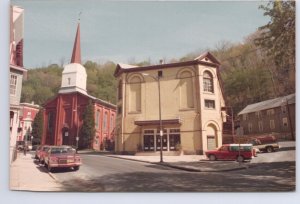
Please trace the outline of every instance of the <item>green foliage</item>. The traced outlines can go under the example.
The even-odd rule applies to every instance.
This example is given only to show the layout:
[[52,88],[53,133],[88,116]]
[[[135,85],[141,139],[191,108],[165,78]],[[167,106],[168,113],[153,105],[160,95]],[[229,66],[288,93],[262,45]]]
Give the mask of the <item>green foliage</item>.
[[[224,89],[224,96],[226,101],[226,105],[234,107],[234,112],[237,113],[247,105],[250,104],[295,92],[295,1],[271,1],[265,6],[259,7],[265,11],[264,15],[269,16],[271,20],[267,25],[260,27],[258,31],[248,36],[245,41],[239,44],[233,44],[229,42],[220,42],[215,49],[209,50],[221,63],[220,71]],[[56,95],[61,83],[62,67],[55,65],[51,65],[47,67],[34,69],[28,71],[28,80],[23,82],[23,88],[21,102],[29,102],[34,101],[40,105],[53,96]],[[117,84],[113,74],[115,70],[116,64],[112,62],[108,62],[104,64],[99,64],[88,60],[84,65],[87,72],[87,91],[91,95],[115,104],[116,100]],[[192,60],[205,51],[200,49],[196,52],[190,53],[179,59],[171,59],[170,62],[175,62]],[[136,63],[133,58],[131,65],[146,66],[151,65],[151,59]]]
[[84,111],[83,116],[83,123],[80,129],[80,131],[79,133],[82,140],[82,141],[80,144],[79,148],[90,148],[92,143],[93,137],[95,134],[95,127],[94,110],[93,105],[91,101],[89,101],[89,103]]
[[43,112],[41,109],[37,114],[32,124],[32,131],[31,133],[33,137],[33,144],[40,144],[41,142],[41,140],[43,132]]
[[295,5],[295,1],[270,1],[267,6],[260,6],[260,8],[264,10],[264,15],[270,17],[270,21],[267,25],[260,27],[261,34],[256,40],[256,44],[265,50],[268,56],[273,60],[276,67],[276,83],[280,83],[277,91],[279,95],[284,95],[295,92],[295,19],[296,21],[295,14],[296,10]]
[[254,33],[246,39],[243,44],[236,44],[224,43],[224,41],[222,46],[219,45],[217,49],[212,52],[221,63],[221,75],[223,83],[225,100],[227,106],[232,106],[236,114],[249,104],[255,103],[275,97],[275,95],[271,77],[269,72],[268,57],[263,54],[255,44],[253,35],[258,35]]
[[[45,67],[33,69],[28,70],[28,79],[23,81],[22,93],[21,97],[21,101],[30,103],[33,101],[37,104],[42,105],[48,100],[56,95],[61,85],[61,81],[63,68],[55,64]],[[96,97],[107,101],[112,103],[116,103],[116,93],[115,95],[117,89],[116,84],[116,80],[113,75],[116,65],[112,62],[108,62],[102,65],[91,61],[87,61],[83,66],[86,68],[87,76],[87,90],[89,94]]]
[[86,67],[88,77],[87,80],[87,90],[90,95],[94,96],[103,100],[105,100],[112,103],[116,103],[116,89],[117,91],[116,80],[114,76],[113,76],[115,69],[116,65],[112,62],[106,62],[105,64],[101,65],[98,64],[90,61],[87,61],[84,65],[84,67]]
[[33,101],[37,104],[41,105],[47,101],[45,100],[47,100],[56,95],[61,83],[61,80],[62,68],[55,64],[54,64],[47,67],[32,69],[28,70],[28,76],[27,80],[23,80],[23,84],[21,97],[21,101],[30,103]]

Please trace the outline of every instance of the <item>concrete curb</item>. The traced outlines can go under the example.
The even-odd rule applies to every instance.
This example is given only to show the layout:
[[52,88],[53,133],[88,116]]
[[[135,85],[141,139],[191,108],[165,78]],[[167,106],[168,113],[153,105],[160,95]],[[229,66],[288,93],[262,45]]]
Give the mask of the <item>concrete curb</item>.
[[48,172],[49,176],[54,180],[57,182],[59,182],[57,178],[50,172]]
[[251,165],[247,166],[239,167],[225,169],[215,170],[217,169],[211,170],[203,170],[192,167],[188,167],[173,165],[169,163],[152,162],[135,159],[129,158],[124,158],[116,156],[110,155],[105,155],[103,156],[110,157],[120,159],[135,161],[139,162],[143,162],[145,163],[158,165],[165,166],[172,168],[186,171],[191,172],[226,172],[238,170],[246,169],[250,168]]

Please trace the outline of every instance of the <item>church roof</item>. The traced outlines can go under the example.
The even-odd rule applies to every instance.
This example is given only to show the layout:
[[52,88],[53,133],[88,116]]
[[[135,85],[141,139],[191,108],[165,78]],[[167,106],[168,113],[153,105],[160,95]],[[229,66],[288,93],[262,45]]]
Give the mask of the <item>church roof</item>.
[[78,23],[76,35],[74,44],[73,49],[71,60],[71,63],[76,63],[81,64],[81,55],[80,38],[80,24]]
[[73,94],[81,95],[88,98],[92,99],[93,102],[104,105],[105,107],[109,107],[113,109],[116,109],[117,106],[116,105],[101,99],[97,98],[86,93],[81,93],[83,92],[75,91],[77,92],[60,93],[56,94],[56,95],[49,99],[43,104],[42,103],[42,107],[44,107],[44,108],[49,104],[56,100],[59,96],[68,95],[75,95]]

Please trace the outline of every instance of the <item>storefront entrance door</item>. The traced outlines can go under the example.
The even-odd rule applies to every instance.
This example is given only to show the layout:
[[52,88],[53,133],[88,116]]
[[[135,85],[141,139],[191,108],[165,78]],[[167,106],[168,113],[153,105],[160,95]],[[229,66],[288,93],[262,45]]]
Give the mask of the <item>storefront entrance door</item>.
[[[167,135],[163,135],[162,140],[162,149],[163,151],[167,151],[168,149],[167,145],[168,145]],[[161,141],[161,137],[160,135],[156,135],[156,150],[159,151],[160,151]]]
[[144,135],[144,151],[154,151],[154,135]]

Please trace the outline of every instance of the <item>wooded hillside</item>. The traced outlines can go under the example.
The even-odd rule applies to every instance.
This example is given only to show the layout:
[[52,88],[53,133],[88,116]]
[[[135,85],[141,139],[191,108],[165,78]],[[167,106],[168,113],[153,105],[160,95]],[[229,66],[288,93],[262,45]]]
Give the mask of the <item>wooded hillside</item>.
[[[247,105],[253,103],[289,94],[295,92],[295,2],[291,1],[285,2],[277,1],[271,2],[265,7],[261,7],[271,19],[268,24],[260,28],[254,33],[245,38],[244,42],[237,44],[233,44],[229,42],[221,42],[213,49],[209,50],[221,63],[221,73],[227,106],[233,106],[235,114]],[[56,95],[61,84],[61,76],[63,68],[55,64],[46,67],[31,69],[28,72],[28,80],[23,82],[21,102],[34,102],[41,105],[48,99]],[[83,65],[87,70],[87,90],[90,95],[103,99],[112,103],[116,103],[116,92],[117,90],[116,81],[113,75],[116,65],[114,62],[108,62],[104,64],[98,64],[89,60]],[[167,63],[171,62],[191,60],[202,53],[189,53],[180,59],[173,59],[166,62]],[[141,65],[149,65],[149,60],[134,64]]]

